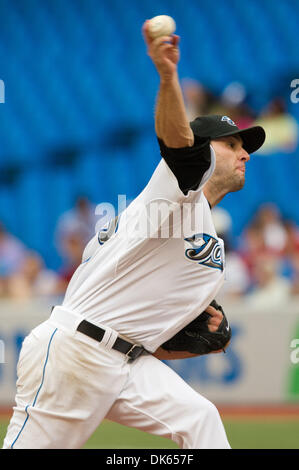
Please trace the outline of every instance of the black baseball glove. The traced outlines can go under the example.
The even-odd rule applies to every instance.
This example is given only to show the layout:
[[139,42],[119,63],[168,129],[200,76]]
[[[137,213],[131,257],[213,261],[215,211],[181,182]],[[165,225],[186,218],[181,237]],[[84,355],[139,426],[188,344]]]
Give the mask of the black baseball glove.
[[194,320],[177,333],[177,334],[161,345],[164,350],[171,351],[187,351],[194,354],[204,355],[214,351],[217,351],[225,348],[231,337],[231,329],[224,312],[221,306],[214,300],[209,304],[216,309],[221,311],[223,315],[223,318],[218,328],[215,332],[211,332],[208,328],[208,322],[210,315],[205,311],[202,313]]

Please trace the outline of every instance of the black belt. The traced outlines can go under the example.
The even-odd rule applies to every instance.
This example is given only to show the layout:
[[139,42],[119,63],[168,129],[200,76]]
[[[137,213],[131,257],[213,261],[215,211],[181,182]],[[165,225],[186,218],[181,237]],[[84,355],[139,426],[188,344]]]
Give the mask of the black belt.
[[[129,342],[118,336],[115,342],[112,347],[112,349],[116,350],[124,354],[130,358],[130,362],[132,362],[142,354],[146,351],[143,347]],[[85,320],[83,320],[77,328],[77,332],[78,331],[94,339],[99,342],[101,342],[105,334],[105,330]]]

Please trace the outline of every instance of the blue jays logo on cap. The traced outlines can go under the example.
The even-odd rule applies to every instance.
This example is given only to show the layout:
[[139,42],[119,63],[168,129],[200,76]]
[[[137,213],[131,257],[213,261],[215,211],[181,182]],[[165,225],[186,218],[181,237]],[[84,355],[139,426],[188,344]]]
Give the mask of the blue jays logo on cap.
[[185,251],[185,256],[189,259],[197,262],[208,267],[219,269],[223,272],[224,266],[224,254],[221,246],[219,240],[218,240],[210,235],[204,233],[202,234],[195,234],[191,237],[183,239],[190,244],[192,248],[187,248]]
[[238,127],[237,126],[232,119],[231,119],[227,116],[223,116],[221,119],[221,121],[225,121],[232,126]]

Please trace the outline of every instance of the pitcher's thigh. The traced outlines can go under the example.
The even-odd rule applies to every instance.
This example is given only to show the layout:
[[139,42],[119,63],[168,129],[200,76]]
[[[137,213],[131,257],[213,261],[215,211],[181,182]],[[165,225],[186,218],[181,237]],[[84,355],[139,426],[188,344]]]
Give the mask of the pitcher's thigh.
[[122,371],[122,362],[108,351],[84,344],[56,329],[50,328],[46,325],[36,332],[37,336],[28,340],[21,355],[18,370],[19,377],[17,384],[16,406],[10,423],[4,443],[4,448],[56,449],[80,448],[95,430],[119,394],[126,376]]
[[217,409],[213,404],[190,387],[181,377],[165,364],[151,355],[147,355],[138,359],[132,366],[131,376],[124,389],[107,415],[107,419],[157,435],[171,439],[177,443],[180,448],[198,449],[203,448],[230,448],[222,422]]

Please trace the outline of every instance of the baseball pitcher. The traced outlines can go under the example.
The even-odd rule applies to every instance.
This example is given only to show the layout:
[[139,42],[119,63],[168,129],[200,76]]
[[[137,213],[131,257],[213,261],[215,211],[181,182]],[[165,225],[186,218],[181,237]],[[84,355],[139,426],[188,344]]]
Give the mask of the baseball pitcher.
[[244,186],[246,165],[251,156],[264,142],[265,134],[261,126],[240,130],[228,116],[202,116],[189,123],[187,118],[177,70],[179,59],[179,37],[175,35],[151,39],[146,21],[143,30],[148,53],[159,75],[160,83],[155,115],[155,128],[162,158],[147,185],[138,197],[114,220],[92,238],[84,250],[82,262],[71,279],[62,304],[54,307],[48,320],[36,327],[24,340],[17,367],[18,376],[14,412],[5,437],[4,448],[22,449],[31,448],[81,448],[104,418],[173,440],[182,449],[230,448],[219,413],[210,401],[196,392],[160,359],[177,359],[224,351],[230,341],[231,330],[224,312],[214,300],[224,281],[225,261],[223,241],[216,234],[210,211],[227,193],[240,190]]

